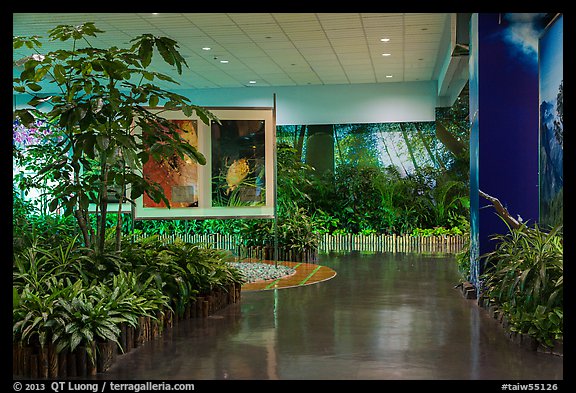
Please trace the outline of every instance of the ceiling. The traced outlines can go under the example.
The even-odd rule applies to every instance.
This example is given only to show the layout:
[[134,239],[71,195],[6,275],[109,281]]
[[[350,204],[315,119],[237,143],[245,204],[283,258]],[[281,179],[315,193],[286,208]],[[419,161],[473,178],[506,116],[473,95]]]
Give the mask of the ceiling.
[[[180,83],[179,88],[224,88],[250,86],[289,86],[404,82],[437,80],[446,55],[446,40],[450,41],[450,14],[446,13],[156,13],[13,13],[13,35],[24,36],[37,35],[48,37],[47,31],[59,24],[79,24],[93,21],[97,27],[105,31],[96,38],[90,37],[91,45],[102,48],[113,46],[128,47],[130,40],[143,33],[166,36],[176,40],[188,65],[179,76],[173,67],[154,62],[152,70],[170,75]],[[69,48],[69,43],[44,41],[42,51]],[[13,52],[14,60],[30,55],[31,51],[21,48]]]

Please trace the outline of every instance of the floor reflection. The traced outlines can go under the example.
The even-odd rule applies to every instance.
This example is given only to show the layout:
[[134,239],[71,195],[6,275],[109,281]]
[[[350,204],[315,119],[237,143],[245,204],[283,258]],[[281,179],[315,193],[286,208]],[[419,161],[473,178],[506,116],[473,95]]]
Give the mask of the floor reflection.
[[337,275],[331,279],[317,284],[292,288],[242,293],[242,302],[230,306],[207,318],[182,322],[162,336],[125,355],[120,356],[110,370],[97,376],[102,379],[259,380],[329,379],[333,380],[388,379],[460,379],[550,380],[563,378],[563,363],[561,357],[524,350],[506,338],[500,325],[471,300],[466,300],[454,286],[459,280],[453,256],[392,253],[323,254],[318,263],[336,270]]

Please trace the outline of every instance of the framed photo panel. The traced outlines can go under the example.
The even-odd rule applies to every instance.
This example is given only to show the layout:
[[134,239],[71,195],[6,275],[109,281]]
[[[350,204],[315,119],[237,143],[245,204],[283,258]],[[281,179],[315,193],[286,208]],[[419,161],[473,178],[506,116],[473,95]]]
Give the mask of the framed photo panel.
[[539,64],[539,222],[542,227],[554,227],[563,224],[563,132],[563,42],[563,14],[558,14],[550,23],[540,37],[538,42]]
[[159,184],[170,203],[170,208],[162,202],[156,203],[146,193],[135,200],[134,216],[135,220],[150,219],[197,219],[220,218],[274,218],[276,201],[275,190],[276,179],[275,136],[275,123],[274,108],[249,108],[207,107],[218,118],[219,122],[212,121],[208,125],[195,116],[188,117],[179,111],[168,110],[161,112],[161,116],[174,123],[181,137],[186,140],[206,158],[206,165],[201,165],[191,158],[182,159],[176,156],[159,161],[149,160],[142,169],[144,176]]

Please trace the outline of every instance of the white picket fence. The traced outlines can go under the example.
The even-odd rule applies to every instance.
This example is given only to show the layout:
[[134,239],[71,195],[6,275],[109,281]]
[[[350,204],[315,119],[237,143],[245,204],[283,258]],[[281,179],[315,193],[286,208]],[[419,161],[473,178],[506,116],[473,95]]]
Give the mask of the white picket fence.
[[[373,234],[369,235],[355,234],[344,234],[340,235],[324,234],[319,241],[318,253],[356,251],[376,252],[435,253],[447,253],[454,254],[462,250],[466,242],[466,237],[457,235],[426,236],[398,235],[383,235]],[[265,259],[273,257],[270,247],[255,247],[247,248],[242,246],[242,238],[238,235],[214,234],[172,234],[170,235],[159,235],[160,239],[168,243],[174,242],[177,238],[186,242],[207,244],[215,248],[228,250],[238,256],[260,259]],[[293,260],[295,256],[288,250],[279,249],[277,258]],[[301,260],[316,259],[309,252]]]
[[412,236],[411,234],[399,235],[394,234],[388,235],[383,235],[373,234],[369,235],[355,234],[344,234],[342,235],[325,235],[320,243],[319,248],[319,252],[340,251],[359,251],[382,252],[405,252],[428,253],[456,253],[461,251],[466,242],[465,236],[449,235]]

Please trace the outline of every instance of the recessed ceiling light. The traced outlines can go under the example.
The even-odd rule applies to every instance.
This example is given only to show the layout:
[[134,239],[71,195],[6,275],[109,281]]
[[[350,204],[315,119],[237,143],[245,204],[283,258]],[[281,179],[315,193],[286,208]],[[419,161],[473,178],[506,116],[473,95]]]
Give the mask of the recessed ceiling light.
[[207,51],[211,50],[211,47],[202,47],[202,50]]
[[383,53],[382,56],[391,56],[391,54],[389,53]]
[[254,80],[251,80],[250,79],[249,84],[255,84],[258,83]]
[[227,60],[220,60],[220,63],[226,64],[230,62]]
[[394,76],[392,75],[387,75],[384,77],[388,78],[392,78]]
[[381,38],[380,41],[383,42],[389,42],[390,40],[390,38]]

